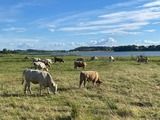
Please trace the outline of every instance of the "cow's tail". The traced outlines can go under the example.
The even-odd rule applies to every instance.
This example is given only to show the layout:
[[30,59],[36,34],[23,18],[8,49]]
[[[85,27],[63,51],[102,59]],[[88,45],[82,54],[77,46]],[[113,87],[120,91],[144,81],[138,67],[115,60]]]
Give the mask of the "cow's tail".
[[24,78],[25,71],[24,69],[22,76],[22,84],[23,84],[25,79]]

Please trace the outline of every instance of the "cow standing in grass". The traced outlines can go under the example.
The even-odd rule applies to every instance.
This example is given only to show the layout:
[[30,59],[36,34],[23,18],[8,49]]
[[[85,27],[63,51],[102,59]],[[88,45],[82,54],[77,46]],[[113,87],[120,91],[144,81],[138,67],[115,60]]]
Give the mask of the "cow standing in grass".
[[146,56],[138,56],[136,60],[137,62],[141,62],[148,63],[148,57]]
[[44,70],[48,71],[48,69],[46,65],[42,62],[34,62],[34,68],[40,70]]
[[24,93],[26,94],[27,88],[30,92],[30,94],[33,94],[31,90],[30,83],[30,82],[34,84],[39,84],[40,86],[40,95],[42,95],[42,86],[47,87],[48,94],[50,93],[49,90],[53,92],[54,93],[58,92],[57,91],[57,83],[56,85],[52,78],[50,74],[49,73],[45,71],[35,70],[29,69],[25,69],[23,72],[23,76],[22,83],[23,85],[24,81],[26,81],[24,89]]
[[41,60],[41,58],[34,58],[33,57],[32,62],[40,62]]
[[86,84],[86,83],[90,81],[93,82],[93,85],[98,85],[102,83],[99,78],[99,75],[97,71],[82,71],[80,74],[80,78],[79,89],[81,86],[83,82],[85,88]]
[[90,60],[98,60],[98,57],[94,56],[90,58],[92,59]]
[[56,63],[57,62],[61,62],[59,63],[63,62],[64,64],[64,59],[59,57],[55,57],[54,62]]
[[85,59],[81,57],[82,58],[77,58],[76,62],[77,61],[83,61],[84,63]]
[[86,67],[87,63],[82,61],[74,61],[74,68],[77,69],[78,67],[82,67],[84,69]]
[[45,58],[44,63],[47,67],[51,67],[52,62],[53,63],[51,59],[46,59]]
[[109,56],[109,62],[114,62],[115,60],[113,56]]

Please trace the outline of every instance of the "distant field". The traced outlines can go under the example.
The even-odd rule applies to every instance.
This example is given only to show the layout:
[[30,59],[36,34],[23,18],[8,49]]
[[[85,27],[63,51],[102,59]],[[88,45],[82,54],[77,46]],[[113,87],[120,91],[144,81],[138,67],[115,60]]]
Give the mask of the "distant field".
[[[88,65],[85,70],[95,70],[99,72],[100,78],[103,83],[100,87],[95,87],[89,82],[87,89],[83,88],[79,89],[79,75],[83,68],[74,69],[73,61],[80,56],[62,56],[66,63],[53,63],[49,71],[52,76],[54,80],[58,85],[58,92],[56,95],[52,94],[48,95],[45,88],[43,91],[43,96],[39,96],[39,85],[31,84],[32,90],[35,95],[30,95],[28,91],[26,97],[23,92],[24,85],[21,84],[22,78],[22,71],[26,68],[32,67],[33,66],[31,58],[36,56],[28,56],[31,59],[23,59],[27,56],[24,55],[0,55],[0,118],[3,120],[72,120],[136,120],[142,119],[153,120],[160,120],[160,57],[149,57],[149,63],[137,63],[134,59],[134,57],[116,57],[116,62],[109,62],[107,57],[99,57],[99,61],[91,61],[89,57],[84,57]],[[54,57],[48,56],[39,56],[43,59],[48,58],[54,59]]]

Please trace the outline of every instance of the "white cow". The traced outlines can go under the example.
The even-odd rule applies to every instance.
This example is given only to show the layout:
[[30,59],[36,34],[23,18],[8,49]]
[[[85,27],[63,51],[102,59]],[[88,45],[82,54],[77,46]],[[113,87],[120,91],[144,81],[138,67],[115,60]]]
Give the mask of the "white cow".
[[45,65],[49,67],[50,67],[52,63],[53,63],[51,59],[45,59],[44,62]]
[[49,73],[45,71],[35,70],[29,69],[25,69],[23,72],[23,76],[22,83],[23,85],[24,81],[26,81],[24,89],[24,93],[26,94],[27,88],[30,92],[30,94],[33,94],[31,90],[30,83],[31,82],[34,84],[38,84],[40,85],[40,95],[42,95],[42,91],[41,90],[42,90],[42,86],[47,87],[48,94],[50,93],[49,90],[49,88],[51,92],[52,91],[54,93],[58,92],[57,91],[57,83],[56,85],[52,78],[50,74]]
[[48,69],[44,63],[42,62],[34,62],[34,67],[35,69],[44,70],[48,71]]
[[41,61],[41,58],[34,58],[33,57],[32,62],[37,62]]
[[113,56],[109,56],[109,61],[112,62],[113,61],[114,63],[115,60]]

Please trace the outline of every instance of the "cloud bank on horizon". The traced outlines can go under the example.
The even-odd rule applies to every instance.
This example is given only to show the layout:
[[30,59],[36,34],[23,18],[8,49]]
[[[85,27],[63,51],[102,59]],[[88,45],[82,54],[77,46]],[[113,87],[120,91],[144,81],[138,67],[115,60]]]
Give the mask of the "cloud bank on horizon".
[[11,50],[18,49],[26,50],[26,49],[61,50],[67,50],[82,46],[108,46],[131,45],[160,45],[160,39],[160,0],[131,0],[127,1],[123,0],[115,1],[110,1],[102,0],[100,3],[96,0],[80,0],[82,1],[68,0],[69,1],[63,0],[56,1],[48,0],[47,1],[41,0],[38,1],[34,0],[23,1],[15,0],[13,1],[7,0],[3,1],[0,1],[0,51],[4,48],[11,49]]

